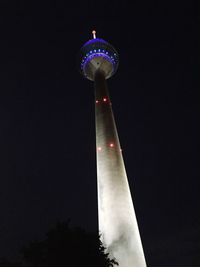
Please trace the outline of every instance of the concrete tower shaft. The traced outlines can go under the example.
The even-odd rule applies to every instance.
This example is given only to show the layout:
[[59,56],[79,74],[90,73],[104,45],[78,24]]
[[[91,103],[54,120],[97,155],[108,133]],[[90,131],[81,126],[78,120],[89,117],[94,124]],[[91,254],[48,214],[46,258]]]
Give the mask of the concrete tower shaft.
[[117,52],[114,47],[102,39],[96,38],[96,32],[93,30],[93,38],[84,44],[79,53],[79,69],[84,77],[94,82],[95,86],[95,107],[96,129],[97,163],[98,208],[99,230],[103,244],[107,249],[111,258],[115,258],[119,264],[119,267],[146,267],[144,255],[133,205],[125,168],[114,118],[106,81],[109,78],[114,75],[117,70],[119,62],[119,57]]
[[114,118],[111,104],[106,82],[105,75],[102,71],[97,71],[95,74],[95,105],[96,127],[97,162],[98,203],[99,229],[103,243],[112,257],[115,257],[120,267],[145,267],[146,265],[141,242],[137,223],[130,192],[126,173],[125,169],[120,145]]

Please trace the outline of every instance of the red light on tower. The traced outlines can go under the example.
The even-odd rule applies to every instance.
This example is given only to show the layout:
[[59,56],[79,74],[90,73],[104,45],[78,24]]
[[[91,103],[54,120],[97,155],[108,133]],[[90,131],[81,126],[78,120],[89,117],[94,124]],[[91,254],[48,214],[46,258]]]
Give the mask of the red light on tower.
[[100,147],[98,147],[97,150],[100,151],[103,149]]
[[112,143],[109,144],[110,147],[114,147],[114,144]]
[[103,102],[107,102],[107,98],[103,98]]
[[99,103],[98,99],[97,101],[96,99],[96,103]]

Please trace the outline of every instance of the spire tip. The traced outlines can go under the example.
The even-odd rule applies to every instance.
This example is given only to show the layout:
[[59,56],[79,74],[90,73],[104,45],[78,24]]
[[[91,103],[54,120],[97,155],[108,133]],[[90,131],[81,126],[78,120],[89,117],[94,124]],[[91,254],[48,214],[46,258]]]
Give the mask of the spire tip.
[[94,30],[92,31],[93,37],[93,39],[96,39],[96,31]]

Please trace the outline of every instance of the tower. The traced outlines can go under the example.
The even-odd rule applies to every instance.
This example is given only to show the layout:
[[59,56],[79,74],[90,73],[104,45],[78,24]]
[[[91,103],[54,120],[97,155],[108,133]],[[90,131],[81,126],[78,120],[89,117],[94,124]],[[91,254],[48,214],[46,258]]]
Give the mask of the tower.
[[145,267],[146,265],[141,241],[135,214],[129,187],[125,168],[117,131],[114,118],[108,90],[106,80],[112,76],[116,72],[119,63],[118,54],[114,47],[102,39],[96,38],[96,32],[93,30],[93,38],[84,44],[80,52],[80,72],[89,80],[94,81],[95,95],[95,110],[96,132],[97,164],[98,207],[99,230],[103,244],[107,249],[111,257],[114,257],[119,264],[119,267]]

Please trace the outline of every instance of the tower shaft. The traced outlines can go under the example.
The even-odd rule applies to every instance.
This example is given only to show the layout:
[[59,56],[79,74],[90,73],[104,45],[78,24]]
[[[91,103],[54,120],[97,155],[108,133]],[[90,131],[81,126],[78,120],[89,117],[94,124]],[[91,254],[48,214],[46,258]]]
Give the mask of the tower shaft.
[[97,71],[94,78],[95,86],[95,99],[96,135],[97,157],[97,175],[98,197],[98,206],[99,228],[102,242],[110,254],[110,256],[115,258],[119,264],[119,267],[146,267],[145,259],[135,214],[129,187],[122,154],[117,131],[105,77],[103,72]]

